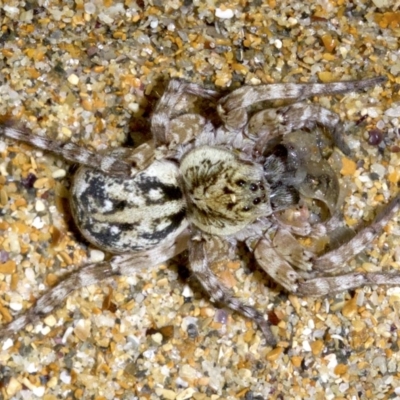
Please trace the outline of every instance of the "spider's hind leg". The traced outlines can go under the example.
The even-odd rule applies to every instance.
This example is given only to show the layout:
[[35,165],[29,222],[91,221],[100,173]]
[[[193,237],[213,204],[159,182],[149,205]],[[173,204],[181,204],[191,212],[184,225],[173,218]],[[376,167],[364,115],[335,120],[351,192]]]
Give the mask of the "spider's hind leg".
[[29,324],[33,324],[54,311],[65,301],[69,294],[78,289],[91,285],[96,284],[108,278],[122,276],[128,276],[136,274],[145,269],[149,269],[154,268],[181,253],[186,249],[188,240],[188,231],[186,230],[177,237],[161,246],[145,251],[114,256],[108,261],[84,265],[67,276],[41,296],[33,306],[22,315],[17,317],[7,325],[0,327],[0,340],[15,334]]
[[[148,151],[149,147],[146,143],[134,150],[129,149],[129,158],[127,152],[115,150],[115,152],[97,152],[86,149],[72,142],[63,142],[45,137],[35,135],[27,128],[12,120],[2,118],[0,121],[0,135],[8,138],[27,143],[38,149],[51,152],[62,157],[68,161],[100,170],[105,173],[113,175],[131,176],[143,168],[141,161]],[[123,152],[125,157],[121,157]]]
[[386,81],[386,77],[377,77],[369,79],[359,80],[343,81],[327,83],[278,83],[255,86],[243,86],[219,100],[219,110],[221,117],[227,116],[228,114],[237,112],[238,109],[242,109],[263,101],[288,100],[300,101],[312,96],[331,95],[345,93],[360,90],[380,84]]

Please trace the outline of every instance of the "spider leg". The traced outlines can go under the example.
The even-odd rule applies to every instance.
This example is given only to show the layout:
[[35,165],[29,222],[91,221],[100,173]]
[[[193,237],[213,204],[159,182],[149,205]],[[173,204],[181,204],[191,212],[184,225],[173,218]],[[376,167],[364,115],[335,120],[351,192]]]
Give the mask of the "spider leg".
[[364,286],[377,285],[383,285],[396,286],[400,285],[400,274],[395,272],[389,273],[370,273],[355,272],[347,274],[330,277],[322,277],[301,281],[299,282],[296,294],[303,296],[320,296],[327,295]]
[[274,244],[268,239],[265,237],[257,243],[254,251],[255,259],[260,266],[270,277],[284,288],[291,293],[297,293],[299,286],[299,281],[301,281],[301,276],[297,273],[286,259],[277,250]]
[[[320,296],[368,285],[400,285],[400,276],[399,272],[385,273],[368,273],[356,272],[335,276],[319,276],[322,272],[330,274],[338,272],[347,260],[353,257],[364,249],[393,217],[400,208],[400,195],[397,195],[375,219],[372,224],[355,235],[347,244],[316,259],[313,264],[312,271],[297,273],[290,264],[270,240],[265,237],[258,242],[254,252],[257,262],[266,272],[272,278],[291,293],[307,296]],[[291,252],[286,248],[287,253]]]
[[[160,99],[156,107],[153,115],[151,119],[151,130],[156,146],[163,145],[168,145],[170,141],[170,125],[173,120],[173,116],[176,111],[176,106],[185,94],[189,94],[206,99],[215,100],[219,98],[220,94],[215,91],[207,89],[195,84],[176,79],[172,79],[169,83],[164,93]],[[190,134],[188,138],[184,137],[181,138],[181,144],[190,139],[191,139]]]
[[175,240],[153,249],[138,253],[115,256],[108,261],[86,265],[72,273],[55,286],[49,290],[24,314],[0,329],[0,339],[6,338],[16,333],[29,324],[35,323],[59,307],[70,294],[77,289],[101,282],[107,278],[122,276],[128,276],[149,268],[153,268],[175,256],[186,249],[188,241],[188,231],[183,231]]
[[290,264],[286,261],[282,255],[277,252],[267,240],[263,239],[258,244],[255,250],[255,256],[258,263],[268,275],[288,291],[288,292],[302,296],[321,296],[369,285],[400,285],[400,274],[395,272],[391,273],[369,273],[355,272],[342,275],[326,277],[314,277],[312,273],[297,273]]
[[335,113],[318,105],[303,103],[295,103],[288,106],[264,110],[257,113],[251,117],[245,129],[245,133],[250,136],[255,136],[259,139],[256,142],[255,149],[262,153],[269,141],[275,137],[287,134],[291,132],[305,128],[312,129],[318,124],[327,127],[331,134],[334,143],[344,154],[349,155],[350,150],[342,135],[343,129],[339,116]]
[[312,271],[312,252],[306,250],[296,239],[291,233],[291,232],[285,229],[278,229],[272,241],[273,246],[278,249],[281,256],[292,265],[296,265],[297,268],[304,271]]
[[380,84],[386,81],[386,77],[375,77],[371,79],[336,82],[322,84],[320,83],[306,83],[302,84],[294,83],[281,83],[253,86],[244,86],[223,97],[219,102],[221,116],[225,116],[234,110],[245,108],[259,102],[264,101],[282,100],[283,99],[300,101],[312,96],[325,95],[332,95],[355,91]]
[[63,142],[32,134],[28,128],[19,126],[15,121],[2,119],[0,122],[0,135],[13,139],[27,143],[42,150],[51,152],[61,156],[68,161],[79,164],[98,169],[106,173],[113,175],[132,176],[146,167],[149,163],[150,156],[154,151],[154,146],[149,142],[145,143],[134,149],[127,149],[123,148],[105,152],[99,152],[91,151],[71,142]]
[[353,238],[336,249],[325,254],[316,259],[313,266],[313,270],[331,274],[331,273],[335,273],[350,259],[365,249],[365,248],[394,217],[400,208],[400,194],[398,194],[388,205],[384,207],[382,211],[377,215],[371,224],[358,232]]
[[[312,83],[299,84],[293,83],[283,83],[255,86],[245,86],[235,90],[220,100],[217,108],[221,119],[228,130],[238,131],[245,127],[248,121],[248,116],[245,108],[262,101],[285,100],[293,100],[298,102],[312,96],[331,95],[360,90],[369,87],[386,82],[386,77],[377,77],[364,80],[326,83],[328,84]],[[347,155],[351,153],[343,139],[341,127],[337,124],[338,118],[334,113],[317,106],[292,105],[274,110],[268,110],[255,115],[250,121],[248,129],[250,134],[255,132],[258,137],[262,136],[256,146],[256,150],[263,151],[266,142],[273,138],[274,134],[282,134],[317,123],[328,126],[331,130],[333,139],[337,147]],[[275,116],[280,118],[288,127],[283,124],[278,126],[268,120]],[[284,116],[278,115],[286,113],[286,121]]]
[[269,322],[265,320],[263,314],[252,307],[243,303],[238,299],[234,297],[230,291],[220,282],[215,274],[210,270],[207,252],[209,246],[206,240],[199,232],[195,232],[192,237],[189,248],[189,260],[191,269],[194,275],[198,280],[206,292],[213,300],[221,303],[247,317],[254,321],[262,331],[267,341],[271,346],[275,346],[276,340],[271,332]]

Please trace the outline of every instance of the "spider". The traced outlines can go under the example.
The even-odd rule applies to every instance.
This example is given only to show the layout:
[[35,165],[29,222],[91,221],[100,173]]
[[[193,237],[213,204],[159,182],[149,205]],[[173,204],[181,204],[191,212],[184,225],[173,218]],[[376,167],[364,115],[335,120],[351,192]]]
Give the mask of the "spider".
[[[80,166],[73,178],[70,193],[71,210],[77,226],[88,242],[114,255],[109,260],[86,265],[67,277],[37,300],[36,304],[0,331],[2,337],[14,334],[25,326],[52,312],[74,290],[114,276],[133,274],[142,269],[156,266],[187,250],[190,269],[210,297],[254,321],[262,331],[269,345],[277,345],[268,319],[259,311],[235,297],[220,281],[210,268],[210,263],[239,242],[244,242],[261,268],[287,291],[302,296],[321,296],[366,285],[400,285],[400,274],[351,272],[344,274],[342,269],[346,262],[364,249],[396,214],[400,206],[399,194],[378,214],[369,226],[359,228],[345,242],[334,245],[333,235],[345,226],[338,211],[338,180],[321,155],[321,145],[315,133],[316,125],[327,128],[335,145],[347,155],[350,151],[342,135],[342,127],[338,115],[322,107],[301,101],[312,96],[338,94],[362,89],[385,82],[384,78],[379,77],[364,80],[315,84],[286,83],[241,87],[226,95],[180,80],[171,80],[159,101],[151,118],[151,140],[133,149],[124,147],[98,153],[84,149],[73,143],[65,143],[32,134],[30,130],[5,117],[0,123],[0,133],[5,136],[57,154]],[[313,223],[307,218],[294,222],[283,219],[283,213],[298,206],[301,196],[319,199],[330,209],[331,218]],[[217,118],[186,112],[190,97],[216,103]],[[302,246],[296,238],[308,235],[316,240],[324,237],[328,244],[319,255]],[[294,103],[274,109],[248,110],[257,103],[284,99]]]

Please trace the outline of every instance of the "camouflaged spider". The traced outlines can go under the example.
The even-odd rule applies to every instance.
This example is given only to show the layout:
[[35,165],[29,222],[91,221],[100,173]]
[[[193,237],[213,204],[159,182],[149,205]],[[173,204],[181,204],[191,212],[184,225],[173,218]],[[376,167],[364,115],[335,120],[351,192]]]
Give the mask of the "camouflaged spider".
[[[336,82],[325,84],[277,84],[242,87],[223,97],[217,92],[178,80],[172,80],[160,100],[151,119],[152,140],[134,149],[120,148],[100,154],[86,150],[72,143],[65,144],[36,135],[7,119],[0,124],[0,133],[9,138],[26,142],[33,146],[59,154],[68,160],[81,165],[73,179],[70,200],[74,219],[84,237],[92,244],[115,255],[108,261],[84,266],[44,294],[26,314],[17,318],[0,331],[3,337],[12,334],[54,310],[74,290],[114,276],[134,274],[138,270],[161,264],[188,248],[190,269],[211,298],[255,321],[271,346],[276,343],[267,320],[261,312],[235,298],[210,269],[209,264],[220,255],[224,243],[234,246],[239,241],[244,241],[262,269],[288,291],[300,295],[322,296],[330,293],[373,284],[400,285],[400,274],[351,272],[343,275],[340,270],[348,260],[363,250],[399,209],[400,195],[395,197],[368,227],[359,230],[347,242],[318,256],[300,245],[294,236],[328,237],[343,223],[337,218],[312,225],[308,220],[295,225],[280,218],[280,212],[297,204],[299,196],[308,192],[313,197],[323,199],[336,192],[338,181],[322,158],[317,144],[312,150],[307,143],[312,134],[298,131],[322,125],[328,128],[335,144],[345,153],[350,152],[341,135],[341,124],[336,114],[316,105],[298,102],[311,96],[344,93],[383,83],[383,77],[359,81]],[[218,125],[197,113],[187,114],[178,107],[189,95],[217,102]],[[279,99],[297,101],[289,106],[258,111],[249,117],[248,107],[262,101]],[[284,144],[288,153],[283,157],[269,147],[272,142]],[[336,216],[337,200],[334,196],[327,203]]]

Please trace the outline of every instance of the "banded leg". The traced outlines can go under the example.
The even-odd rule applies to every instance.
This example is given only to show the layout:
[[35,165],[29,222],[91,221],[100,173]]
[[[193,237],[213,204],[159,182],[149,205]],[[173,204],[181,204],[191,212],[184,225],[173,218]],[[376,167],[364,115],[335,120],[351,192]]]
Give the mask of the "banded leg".
[[[242,87],[234,91],[220,100],[218,106],[218,112],[222,121],[229,130],[237,131],[245,127],[248,120],[248,116],[245,108],[262,101],[285,100],[293,100],[297,102],[301,101],[312,96],[331,95],[360,90],[369,87],[380,84],[386,81],[386,77],[377,77],[364,80],[341,82],[335,82],[324,84],[314,83],[299,84],[293,83],[283,83],[255,86],[248,86]],[[349,150],[347,146],[344,142],[339,128],[333,125],[332,134],[333,138],[336,144],[345,154],[349,154]],[[324,124],[324,119],[328,118],[328,124],[334,125],[332,114],[327,111],[319,111],[320,123]],[[266,135],[257,147],[258,150],[263,149],[265,141],[269,141],[272,137]],[[260,116],[253,121],[253,125],[264,130],[259,120],[264,118]],[[265,133],[271,132],[271,128],[267,124]],[[309,114],[313,119],[312,107]],[[296,106],[292,110],[296,115]],[[302,126],[307,126],[304,120]],[[294,117],[289,120],[295,122]],[[283,132],[275,132],[279,134]]]
[[245,108],[262,101],[269,101],[286,99],[289,100],[301,101],[312,96],[318,96],[339,94],[349,92],[356,91],[380,84],[386,81],[386,77],[376,77],[371,79],[336,82],[322,84],[318,83],[306,83],[302,84],[292,83],[281,83],[256,86],[245,86],[235,90],[231,93],[224,97],[219,101],[220,111],[224,116],[234,110]]
[[17,122],[10,120],[0,120],[0,135],[12,139],[23,142],[45,151],[48,151],[61,156],[68,161],[76,163],[100,170],[108,174],[119,176],[132,176],[144,169],[150,162],[143,163],[144,154],[150,154],[154,149],[151,143],[145,143],[134,149],[115,149],[109,152],[99,152],[91,151],[71,142],[63,142],[35,135],[27,128],[18,126]]
[[327,127],[331,134],[334,143],[344,154],[349,155],[351,151],[345,142],[342,134],[343,128],[339,116],[335,113],[318,105],[303,103],[296,103],[288,106],[272,109],[263,110],[255,114],[249,121],[245,129],[245,133],[251,136],[259,138],[256,143],[256,150],[262,153],[269,141],[275,137],[287,134],[291,132],[305,128],[312,129],[318,124]]
[[77,289],[98,283],[108,278],[120,276],[129,276],[144,270],[155,267],[175,256],[183,251],[187,248],[188,238],[188,231],[183,231],[174,241],[153,249],[147,251],[124,255],[114,256],[110,261],[85,265],[78,270],[72,273],[42,296],[37,301],[24,315],[18,317],[13,321],[4,327],[0,328],[0,339],[6,338],[16,333],[29,324],[35,323],[62,305],[64,301],[71,293]]
[[400,285],[400,275],[398,272],[386,273],[370,273],[355,272],[347,274],[330,277],[320,277],[308,280],[300,281],[298,285],[298,289],[296,294],[303,296],[322,296],[357,288],[365,286],[380,285],[396,286]]
[[[175,110],[175,106],[184,94],[195,95],[207,99],[216,99],[220,96],[216,91],[205,89],[198,85],[177,80],[172,80],[157,106],[151,122],[151,127],[154,139],[141,145],[134,149],[126,148],[115,149],[111,151],[103,152],[90,151],[70,142],[63,142],[35,135],[29,129],[20,126],[17,122],[4,117],[0,119],[0,135],[30,144],[35,147],[61,156],[71,162],[97,169],[114,176],[133,176],[145,169],[154,161],[156,144],[168,144],[174,139],[178,144],[182,144],[200,132],[206,124],[203,117],[195,115],[180,116],[175,122],[173,128],[178,130],[172,139],[169,134],[170,119]],[[185,135],[181,129],[179,130],[179,125],[185,125],[188,129]],[[197,123],[199,129],[194,129]],[[166,156],[170,155],[165,151]]]
[[395,286],[400,285],[400,275],[398,272],[386,273],[368,273],[356,272],[335,276],[323,277],[325,276],[315,277],[315,273],[298,273],[293,268],[271,245],[268,241],[264,239],[260,241],[255,250],[255,256],[258,263],[270,277],[291,293],[303,296],[322,296],[370,285],[384,285]]
[[191,245],[189,248],[189,257],[190,267],[194,275],[200,283],[206,292],[213,300],[221,303],[247,317],[254,321],[262,331],[269,345],[274,346],[277,342],[270,329],[270,324],[259,311],[252,307],[244,304],[238,299],[234,297],[230,291],[222,284],[211,270],[209,266],[208,253],[208,245],[206,241],[200,233],[193,233],[191,241]]
[[316,259],[313,266],[313,270],[330,274],[337,273],[346,262],[365,249],[372,241],[394,217],[400,208],[400,194],[398,194],[388,205],[384,207],[382,211],[378,214],[370,225],[361,230],[350,240],[346,243],[342,245],[337,249],[329,252]]

